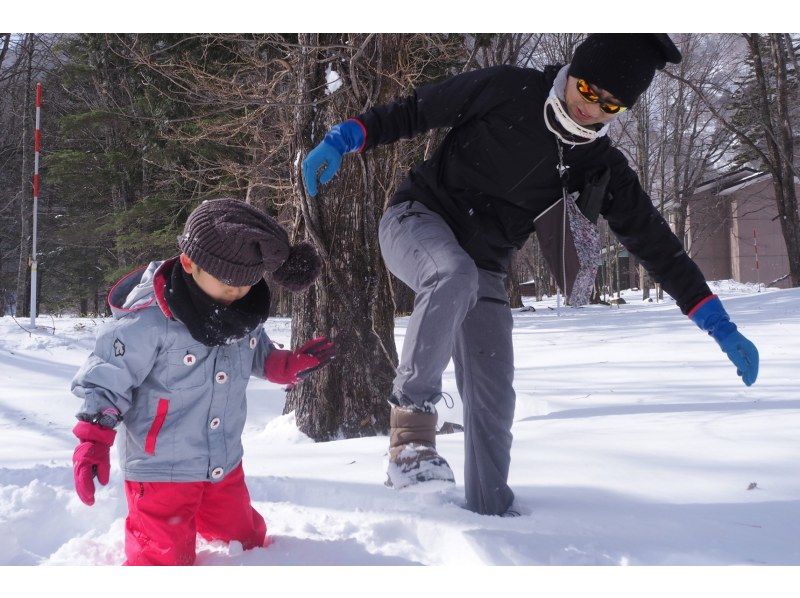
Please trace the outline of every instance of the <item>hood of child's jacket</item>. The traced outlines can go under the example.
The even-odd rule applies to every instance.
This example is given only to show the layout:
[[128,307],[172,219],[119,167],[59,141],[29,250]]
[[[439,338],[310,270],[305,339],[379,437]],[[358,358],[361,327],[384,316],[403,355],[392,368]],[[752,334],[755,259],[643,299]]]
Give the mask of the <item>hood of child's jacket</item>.
[[[121,278],[110,290],[108,296],[108,302],[114,317],[118,318],[128,313],[151,306],[157,300],[156,281],[160,281],[163,289],[164,274],[171,266],[177,258],[150,262],[147,266],[137,269]],[[159,305],[164,309],[165,301],[158,301]]]

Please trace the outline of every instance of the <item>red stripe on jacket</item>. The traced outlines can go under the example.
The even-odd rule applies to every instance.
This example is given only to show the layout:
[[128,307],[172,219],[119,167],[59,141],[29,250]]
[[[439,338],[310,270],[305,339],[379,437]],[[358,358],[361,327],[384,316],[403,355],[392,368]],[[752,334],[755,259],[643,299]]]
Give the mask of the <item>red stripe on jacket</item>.
[[169,400],[164,398],[160,398],[158,403],[156,415],[146,438],[145,445],[145,452],[149,454],[154,454],[155,452],[157,437],[163,425],[167,415],[169,407]]

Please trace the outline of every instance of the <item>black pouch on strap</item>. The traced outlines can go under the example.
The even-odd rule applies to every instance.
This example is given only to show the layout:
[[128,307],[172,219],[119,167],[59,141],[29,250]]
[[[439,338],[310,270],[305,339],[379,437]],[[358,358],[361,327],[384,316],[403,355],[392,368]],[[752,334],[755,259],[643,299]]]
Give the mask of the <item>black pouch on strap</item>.
[[602,204],[610,178],[610,169],[605,166],[587,173],[584,187],[575,203],[581,212],[591,223],[596,225],[599,217]]

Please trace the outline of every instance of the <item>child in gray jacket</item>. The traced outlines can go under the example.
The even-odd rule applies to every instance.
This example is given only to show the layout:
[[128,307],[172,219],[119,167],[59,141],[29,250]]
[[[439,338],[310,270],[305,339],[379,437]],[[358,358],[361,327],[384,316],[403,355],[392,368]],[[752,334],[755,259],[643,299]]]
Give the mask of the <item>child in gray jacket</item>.
[[295,292],[307,288],[321,271],[321,261],[310,243],[291,246],[285,230],[271,217],[244,202],[230,199],[204,201],[189,217],[178,243],[182,254],[129,273],[113,286],[107,297],[115,319],[101,329],[93,352],[72,381],[72,393],[84,400],[74,432],[80,442],[73,455],[75,486],[80,499],[89,506],[94,503],[94,477],[104,486],[110,479],[109,451],[120,425],[119,449],[128,505],[125,544],[127,565],[188,565],[194,563],[196,533],[209,540],[239,541],[245,549],[266,545],[266,523],[252,506],[243,473],[241,436],[246,416],[246,387],[251,374],[281,384],[293,384],[334,358],[333,344],[321,336],[292,351],[275,348],[263,328],[271,300],[265,276]]

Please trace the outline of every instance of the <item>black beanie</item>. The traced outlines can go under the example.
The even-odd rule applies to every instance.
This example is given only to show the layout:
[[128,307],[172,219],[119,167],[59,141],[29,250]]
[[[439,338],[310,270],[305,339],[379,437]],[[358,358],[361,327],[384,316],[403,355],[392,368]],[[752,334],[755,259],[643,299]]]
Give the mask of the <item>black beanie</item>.
[[293,291],[302,290],[310,286],[321,271],[322,263],[315,249],[310,243],[303,242],[291,247],[286,231],[277,221],[260,210],[242,201],[224,198],[205,201],[192,212],[188,218],[183,233],[178,239],[179,248],[201,268],[220,281],[231,286],[252,286],[268,273],[275,282]]
[[634,34],[591,34],[576,49],[568,71],[569,75],[583,79],[610,93],[617,98],[627,107],[631,107],[650,84],[657,69],[662,69],[667,62],[679,63],[682,55],[667,34],[636,33]]

